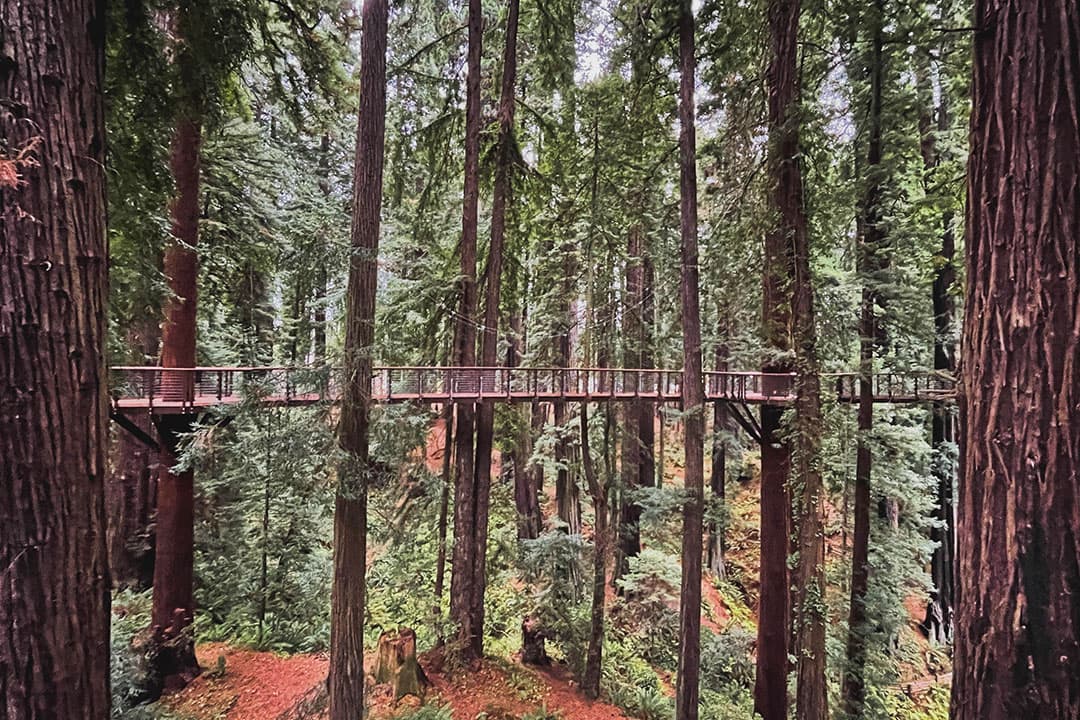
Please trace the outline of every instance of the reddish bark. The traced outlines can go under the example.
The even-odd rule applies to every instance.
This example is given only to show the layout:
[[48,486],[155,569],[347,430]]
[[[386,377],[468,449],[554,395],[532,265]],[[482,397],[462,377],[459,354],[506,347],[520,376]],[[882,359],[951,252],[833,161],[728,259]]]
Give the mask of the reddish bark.
[[957,511],[957,595],[952,710],[955,720],[1080,717],[1080,390],[1080,130],[1080,6],[1073,0],[981,0],[975,3],[974,75],[965,241],[967,278],[959,389],[961,462]]
[[[188,630],[194,618],[193,583],[194,537],[194,479],[192,470],[173,472],[177,459],[179,436],[190,429],[190,419],[182,415],[156,417],[160,439],[157,514],[151,632],[156,649],[152,654],[157,675],[168,686],[183,685],[199,672],[192,635]],[[164,269],[170,292],[166,301],[165,322],[162,328],[161,366],[167,368],[190,368],[196,365],[196,318],[198,261],[196,252],[199,216],[201,126],[196,118],[183,116],[177,122],[171,146],[170,166],[175,186],[175,195],[170,206],[173,240],[165,250]],[[178,373],[180,387],[191,376]]]
[[346,296],[343,393],[337,440],[345,456],[339,467],[334,518],[334,544],[330,634],[329,707],[330,720],[344,720],[364,715],[364,636],[367,521],[367,480],[373,470],[369,452],[369,434],[378,255],[383,179],[386,109],[386,64],[388,8],[386,0],[365,0],[362,9],[362,32],[360,54],[360,114],[357,130],[349,275]]
[[871,453],[869,438],[873,422],[873,396],[872,379],[875,341],[878,336],[878,325],[874,308],[878,300],[871,276],[881,270],[877,257],[885,240],[880,207],[881,196],[883,61],[883,1],[876,0],[872,14],[873,30],[871,34],[869,122],[865,175],[867,182],[859,224],[860,240],[857,268],[863,279],[860,326],[860,368],[857,451],[854,499],[854,523],[851,582],[846,659],[847,665],[842,684],[844,711],[851,718],[862,718],[865,699],[865,669],[868,637],[866,598],[870,576],[869,553],[871,501]]
[[682,395],[685,450],[682,558],[678,668],[675,703],[677,720],[695,720],[698,716],[699,692],[702,558],[703,548],[705,396],[702,363],[697,224],[697,188],[694,90],[696,66],[695,51],[695,23],[690,0],[681,0],[679,20],[680,91],[679,96],[680,141],[681,316],[683,336],[683,372]]
[[80,0],[2,1],[0,7],[3,47],[0,51],[0,147],[0,363],[0,692],[0,711],[7,720],[59,718],[105,720],[109,717],[109,594],[104,497],[108,417],[104,351],[106,335],[107,265],[103,81],[105,20],[101,3]]
[[[477,612],[477,597],[481,608],[484,588],[476,586],[478,547],[484,540],[477,538],[477,515],[478,505],[474,447],[475,405],[461,403],[457,409],[455,508],[450,617],[459,627],[459,648],[463,660],[467,661],[482,657],[483,648],[482,614]],[[476,272],[481,108],[480,88],[482,29],[482,11],[480,0],[469,0],[466,99],[465,153],[462,232],[459,250],[461,264],[460,305],[455,333],[455,363],[460,366],[474,366],[476,357],[475,319],[477,304]]]
[[602,654],[606,592],[606,572],[609,541],[607,487],[600,484],[591,453],[589,440],[587,403],[582,402],[580,413],[580,430],[583,470],[594,507],[594,544],[593,587],[589,639],[586,656],[586,663],[582,683],[582,690],[586,697],[594,700],[599,697],[602,662]]
[[[725,435],[732,431],[731,422],[727,403],[717,401],[714,405],[713,418],[712,463],[710,482],[710,493],[715,503],[722,508],[726,498],[726,466],[727,452]],[[708,543],[706,553],[706,567],[716,577],[721,578],[725,576],[725,555],[726,549],[724,525],[716,518],[712,518],[708,527]],[[719,331],[720,339],[715,349],[715,369],[722,372],[728,370],[729,349],[727,344],[728,324],[723,309],[719,309],[721,317]]]
[[[506,208],[511,189],[510,184],[516,80],[517,38],[519,0],[509,0],[499,111],[498,154],[495,171],[483,330],[481,341],[481,366],[495,367],[498,357],[498,336],[506,222]],[[486,585],[486,555],[494,426],[494,403],[489,401],[478,405],[476,432],[475,493],[476,498],[474,575],[471,613],[481,640],[484,623],[484,597]]]
[[[787,566],[790,510],[786,486],[791,460],[790,449],[780,436],[783,407],[763,404],[760,412],[761,438],[760,590],[755,689],[755,710],[765,720],[786,720],[788,704],[787,685],[789,617],[790,602]],[[769,199],[771,209],[780,217],[789,203],[790,170],[797,147],[786,131],[799,93],[796,72],[797,49],[796,40],[799,7],[798,0],[772,0],[769,4],[770,60],[767,77],[768,117],[770,131],[769,164],[772,186]],[[765,234],[764,253],[762,334],[767,354],[762,366],[763,372],[782,373],[791,372],[791,306],[789,300],[789,284],[794,276],[792,244],[781,216],[777,225]]]
[[792,580],[795,595],[792,606],[796,668],[796,716],[803,720],[826,720],[828,716],[826,668],[826,623],[824,509],[826,495],[819,460],[822,426],[820,382],[808,229],[804,200],[800,156],[800,125],[797,111],[798,83],[795,63],[799,23],[799,1],[783,4],[775,19],[774,29],[786,35],[784,43],[791,52],[782,55],[789,64],[783,74],[794,82],[791,109],[795,110],[782,127],[778,144],[780,151],[776,191],[782,229],[791,244],[794,270],[791,284],[792,328],[796,365],[794,444],[792,474],[798,483],[798,493],[792,493],[797,520],[797,563]]

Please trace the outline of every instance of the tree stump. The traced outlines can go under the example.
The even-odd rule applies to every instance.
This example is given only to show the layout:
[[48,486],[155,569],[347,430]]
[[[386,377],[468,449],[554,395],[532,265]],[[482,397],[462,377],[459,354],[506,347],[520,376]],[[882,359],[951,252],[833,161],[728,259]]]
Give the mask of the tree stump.
[[532,665],[550,665],[550,658],[546,655],[545,638],[539,619],[534,616],[527,616],[522,623],[522,663]]
[[376,684],[388,684],[392,686],[394,699],[397,700],[407,695],[423,698],[426,688],[430,683],[423,670],[418,663],[416,653],[416,632],[409,628],[402,628],[395,632],[383,632],[378,640],[377,657],[374,673]]

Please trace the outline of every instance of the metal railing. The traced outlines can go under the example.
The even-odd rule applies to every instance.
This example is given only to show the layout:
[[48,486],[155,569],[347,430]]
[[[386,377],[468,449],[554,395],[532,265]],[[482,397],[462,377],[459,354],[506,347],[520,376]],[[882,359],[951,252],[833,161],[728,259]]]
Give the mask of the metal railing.
[[[639,398],[669,402],[681,398],[682,371],[657,369],[525,367],[408,367],[374,367],[372,378],[372,399],[377,402],[442,401],[615,400]],[[308,404],[339,399],[341,386],[340,372],[330,367],[211,367],[177,368],[121,366],[110,369],[113,403],[119,407],[145,407],[184,412],[220,404],[234,404],[250,400],[267,404]],[[729,371],[710,371],[703,374],[707,399],[752,403],[785,403],[795,399],[794,374]],[[952,379],[936,373],[889,373],[872,376],[871,384],[875,402],[913,402],[947,400],[954,394]],[[853,372],[822,375],[822,392],[833,392],[839,402],[857,402],[860,392],[859,376]]]

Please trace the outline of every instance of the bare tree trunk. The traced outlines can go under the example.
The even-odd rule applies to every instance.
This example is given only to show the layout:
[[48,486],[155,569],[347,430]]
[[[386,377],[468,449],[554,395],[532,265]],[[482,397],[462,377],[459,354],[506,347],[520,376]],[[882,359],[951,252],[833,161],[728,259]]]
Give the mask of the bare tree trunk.
[[685,500],[683,510],[682,567],[678,672],[676,690],[676,720],[695,720],[698,716],[699,692],[702,558],[703,549],[705,397],[702,364],[697,228],[697,193],[694,89],[696,67],[693,11],[690,0],[681,0],[679,20],[680,94],[680,193],[681,265],[681,308],[683,339],[683,374],[682,393],[685,440]]
[[360,53],[360,113],[357,132],[349,272],[346,299],[343,393],[337,440],[345,456],[338,467],[338,485],[335,499],[333,577],[331,604],[329,699],[331,720],[347,720],[364,714],[364,623],[366,602],[367,486],[372,466],[369,454],[369,433],[379,242],[385,144],[386,101],[387,0],[365,0],[362,9],[363,30]]
[[442,463],[442,486],[440,497],[438,523],[438,545],[436,571],[434,591],[436,601],[434,609],[436,616],[441,616],[442,603],[445,585],[447,523],[449,507],[449,494],[453,479],[452,471],[453,467],[453,449],[454,403],[446,403],[443,408],[442,415],[444,422],[444,441]]
[[959,479],[956,632],[952,709],[955,720],[1080,717],[1080,497],[1080,330],[1080,221],[1080,8],[1076,0],[978,0],[975,5],[974,74],[966,224],[967,283],[960,377],[961,466]]
[[[494,367],[498,360],[498,335],[507,203],[511,192],[510,179],[512,153],[516,76],[517,35],[519,0],[508,0],[508,10],[499,113],[498,159],[495,170],[490,241],[488,261],[483,331],[481,342],[481,366]],[[482,643],[482,630],[484,626],[484,591],[486,587],[486,543],[488,530],[494,422],[494,403],[490,401],[478,404],[476,446],[476,486],[474,580],[471,612]]]
[[582,402],[580,414],[582,459],[583,469],[594,507],[595,520],[594,527],[594,553],[593,586],[589,640],[581,691],[590,699],[599,698],[602,660],[606,590],[606,574],[608,547],[608,514],[607,487],[602,487],[598,479],[589,444],[588,417],[587,403]]
[[872,15],[871,56],[869,60],[870,92],[867,158],[865,173],[866,185],[859,227],[858,271],[862,279],[860,333],[860,369],[857,449],[854,500],[854,524],[846,667],[842,685],[844,711],[849,718],[862,718],[865,700],[865,669],[869,629],[866,602],[870,574],[869,559],[872,457],[869,438],[873,423],[873,395],[872,380],[875,343],[879,336],[874,308],[877,301],[874,275],[881,269],[877,254],[882,250],[884,235],[881,219],[882,110],[884,65],[883,52],[883,0],[875,0]]
[[[475,405],[461,403],[457,410],[455,507],[450,616],[459,628],[458,649],[466,662],[483,656],[483,628],[475,623],[483,620],[474,613],[478,597],[482,600],[484,588],[476,587],[479,546],[487,540],[477,536],[477,490],[474,447]],[[469,0],[468,31],[465,155],[462,234],[460,246],[461,270],[461,300],[456,337],[455,361],[458,366],[475,366],[476,350],[474,322],[477,304],[476,270],[481,109],[480,87],[482,28],[482,13],[480,0]]]
[[[723,510],[726,500],[726,462],[727,456],[726,437],[732,430],[727,404],[723,402],[714,402],[713,423],[712,462],[710,485],[710,490],[714,503]],[[725,529],[722,522],[715,517],[710,520],[708,529],[709,537],[706,553],[708,570],[717,578],[723,578],[725,574]],[[723,372],[728,370],[729,350],[727,342],[728,326],[724,311],[721,307],[718,312],[721,316],[718,341],[715,351],[716,371]]]
[[29,5],[18,0],[1,0],[0,7],[4,59],[0,64],[0,147],[0,376],[0,590],[0,711],[7,720],[65,719],[106,720],[109,716],[109,584],[104,496],[107,436],[107,383],[104,353],[106,335],[107,265],[103,81],[105,19],[102,4],[80,0],[44,0]]
[[[184,415],[157,416],[161,451],[159,461],[158,494],[151,633],[155,647],[151,655],[157,676],[169,687],[182,686],[199,673],[190,626],[194,618],[193,587],[194,535],[194,479],[192,470],[172,471],[177,462],[179,436],[190,429],[191,418]],[[165,368],[193,368],[196,364],[196,323],[198,260],[195,248],[198,242],[201,136],[201,125],[196,117],[183,116],[177,122],[172,143],[170,162],[176,194],[171,204],[173,242],[165,250],[164,269],[171,294],[166,303],[166,317],[162,332],[161,366]],[[191,377],[186,373],[176,375],[177,386],[184,388]]]
[[[798,97],[796,72],[797,50],[796,40],[799,10],[798,0],[771,0],[768,9],[771,54],[767,80],[770,141],[768,162],[771,177],[770,208],[778,217],[778,224],[765,235],[764,253],[762,334],[767,356],[763,359],[762,370],[768,373],[787,373],[792,370],[791,309],[788,286],[794,276],[792,247],[783,216],[785,205],[790,203],[786,167],[792,164],[790,142],[785,132]],[[755,690],[755,711],[765,720],[787,720],[788,710],[787,677],[790,597],[787,565],[789,544],[790,505],[786,486],[791,463],[790,447],[780,437],[783,406],[763,404],[760,411],[761,441],[760,591]]]
[[799,485],[793,497],[797,521],[797,563],[792,583],[796,596],[792,605],[794,626],[794,653],[796,660],[796,716],[803,720],[827,720],[826,627],[824,513],[825,493],[819,459],[822,425],[819,366],[816,345],[816,329],[807,219],[805,213],[800,156],[800,127],[797,110],[798,84],[796,59],[799,21],[799,1],[781,2],[773,30],[783,32],[785,67],[779,75],[792,93],[787,108],[793,111],[779,131],[776,195],[782,230],[792,244],[793,270],[791,303],[796,367],[793,475]]

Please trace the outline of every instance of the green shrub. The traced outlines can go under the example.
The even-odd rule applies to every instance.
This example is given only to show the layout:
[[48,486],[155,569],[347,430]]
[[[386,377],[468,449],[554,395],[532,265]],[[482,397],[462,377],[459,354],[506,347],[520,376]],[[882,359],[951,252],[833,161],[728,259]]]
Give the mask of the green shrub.
[[721,633],[707,633],[702,642],[701,673],[703,685],[715,691],[722,691],[728,684],[744,688],[750,688],[755,678],[755,669],[752,652],[756,639],[754,633],[742,627],[733,625]]
[[433,704],[427,704],[417,708],[404,711],[403,713],[395,716],[395,720],[453,720],[452,710],[449,705],[442,706]]

